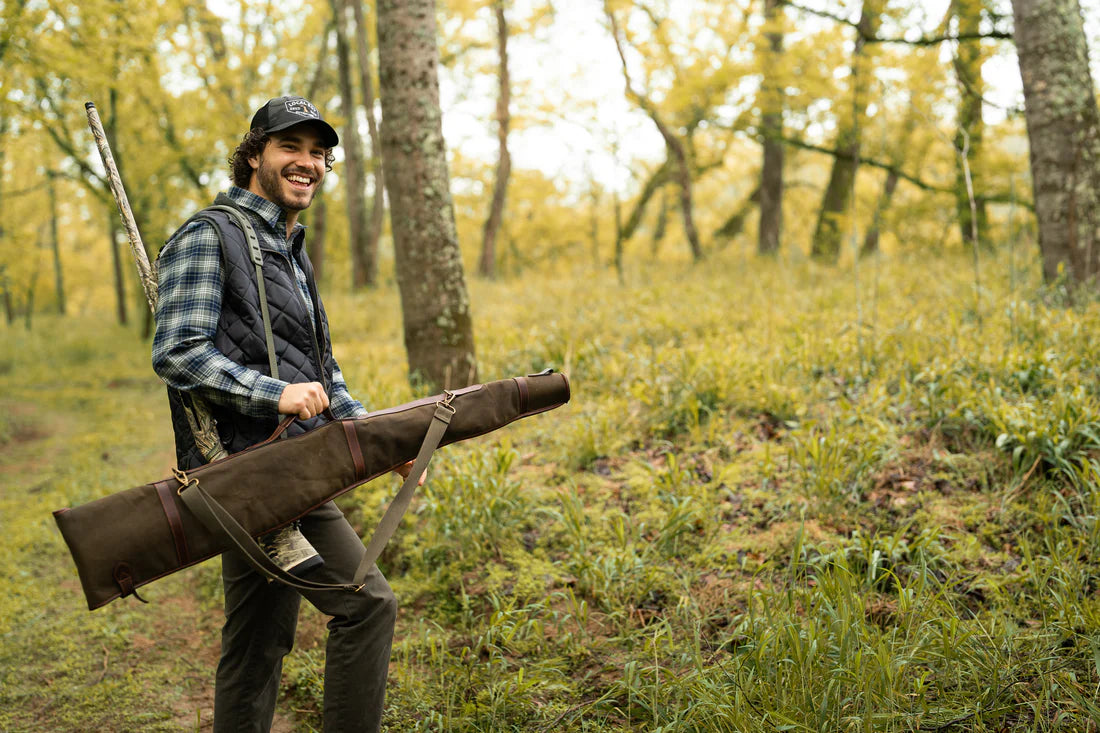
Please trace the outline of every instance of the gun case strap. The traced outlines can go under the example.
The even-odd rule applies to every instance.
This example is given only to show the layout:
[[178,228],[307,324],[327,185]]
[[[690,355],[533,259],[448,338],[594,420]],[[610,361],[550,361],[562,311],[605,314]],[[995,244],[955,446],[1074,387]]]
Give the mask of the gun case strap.
[[[180,485],[177,491],[186,506],[212,534],[224,536],[261,575],[301,590],[337,590],[354,592],[361,588],[369,572],[406,511],[419,480],[446,431],[455,410],[449,397],[439,403],[411,470],[380,521],[350,582],[346,583],[324,583],[294,576],[277,565],[227,510],[204,489],[197,478],[189,478],[182,472],[176,475]],[[358,442],[349,441],[349,448],[356,463],[356,473],[360,474],[361,452],[357,458]],[[282,425],[268,441],[272,440],[286,428]]]

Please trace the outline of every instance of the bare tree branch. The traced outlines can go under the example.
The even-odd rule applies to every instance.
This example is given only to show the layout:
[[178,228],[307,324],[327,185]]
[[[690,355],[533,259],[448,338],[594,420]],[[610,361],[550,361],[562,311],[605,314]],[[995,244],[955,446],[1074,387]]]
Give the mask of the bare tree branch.
[[[859,154],[858,161],[861,165],[866,165],[897,174],[902,179],[923,190],[933,193],[938,193],[954,195],[956,189],[952,186],[943,186],[927,182],[914,175],[901,170],[897,163],[885,162]],[[837,157],[846,156],[844,152],[784,135],[778,138],[785,144],[792,147]],[[987,193],[978,197],[981,201],[997,203],[1007,203],[1014,200],[1017,204],[1034,211],[1034,204],[1028,201],[1020,200],[1018,196],[1014,199],[1008,194],[1000,193]],[[763,140],[763,134],[757,130],[750,129],[746,130],[756,139]]]
[[780,4],[805,13],[828,19],[855,29],[865,43],[898,44],[917,46],[931,46],[947,41],[958,41],[988,39],[1009,40],[1013,38],[1013,33],[1009,31],[1003,31],[995,29],[986,33],[968,33],[953,35],[943,35],[923,36],[917,39],[895,38],[885,38],[866,32],[857,22],[831,12],[808,7],[786,0],[780,0]]

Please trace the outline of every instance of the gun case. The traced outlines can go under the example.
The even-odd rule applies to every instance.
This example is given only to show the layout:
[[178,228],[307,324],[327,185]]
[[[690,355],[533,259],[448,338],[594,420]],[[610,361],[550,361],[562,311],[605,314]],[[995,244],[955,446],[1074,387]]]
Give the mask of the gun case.
[[57,510],[53,515],[76,565],[90,611],[117,598],[136,593],[136,588],[227,551],[235,545],[251,556],[248,539],[285,526],[345,492],[416,458],[412,473],[382,519],[363,560],[371,565],[395,526],[434,447],[486,434],[514,421],[561,406],[569,400],[570,388],[565,374],[548,372],[479,384],[370,413],[363,418],[335,420],[309,432],[283,440],[275,440],[295,418],[287,418],[269,439],[248,449],[184,473],[177,470],[172,477],[116,493],[77,507]]

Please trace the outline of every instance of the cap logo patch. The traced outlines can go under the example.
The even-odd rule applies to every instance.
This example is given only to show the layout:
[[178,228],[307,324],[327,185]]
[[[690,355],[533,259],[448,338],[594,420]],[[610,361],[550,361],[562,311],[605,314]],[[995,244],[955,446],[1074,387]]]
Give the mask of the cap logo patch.
[[302,98],[289,99],[285,101],[285,107],[288,112],[303,117],[314,119],[320,119],[320,114],[314,105],[308,101]]

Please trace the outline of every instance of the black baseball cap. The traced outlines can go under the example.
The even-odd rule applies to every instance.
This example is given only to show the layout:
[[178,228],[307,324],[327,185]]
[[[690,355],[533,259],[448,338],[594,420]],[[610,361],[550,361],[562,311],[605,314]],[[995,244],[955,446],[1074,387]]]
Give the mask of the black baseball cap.
[[323,146],[330,148],[339,144],[339,138],[333,127],[323,120],[317,108],[310,102],[302,97],[292,96],[285,96],[270,100],[254,114],[249,129],[261,128],[268,133],[277,132],[305,122],[312,122],[320,129]]

